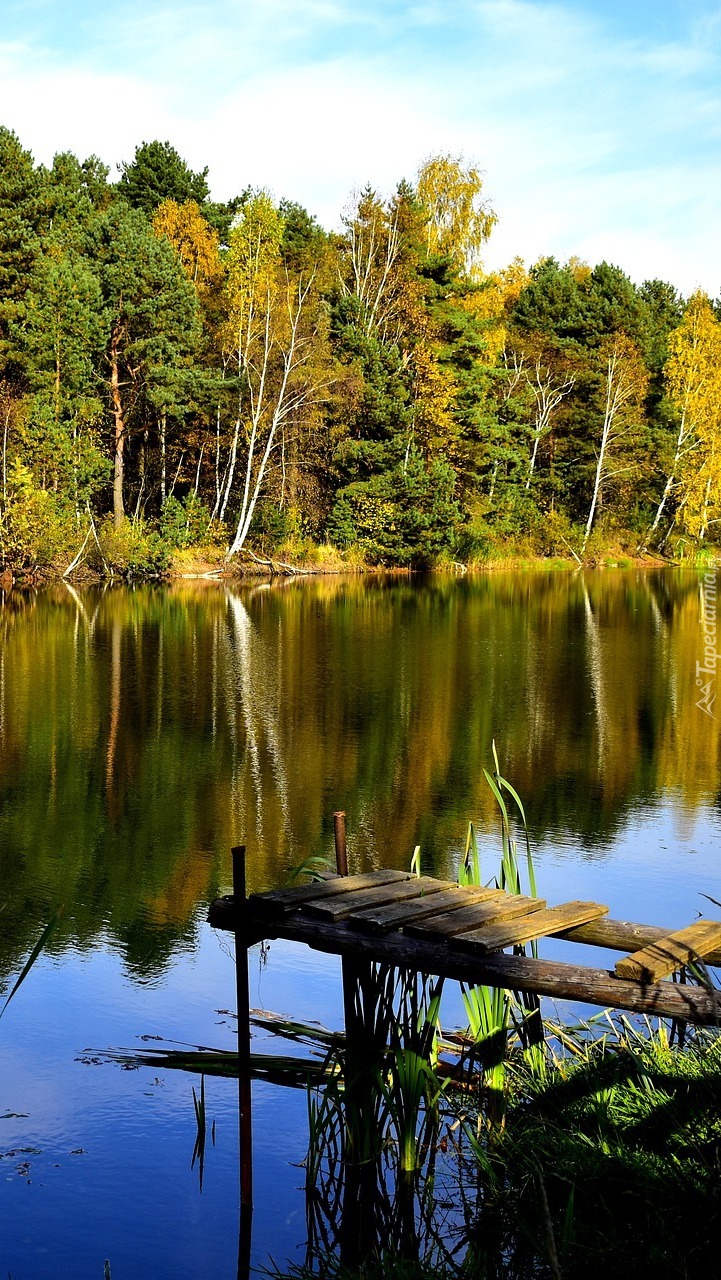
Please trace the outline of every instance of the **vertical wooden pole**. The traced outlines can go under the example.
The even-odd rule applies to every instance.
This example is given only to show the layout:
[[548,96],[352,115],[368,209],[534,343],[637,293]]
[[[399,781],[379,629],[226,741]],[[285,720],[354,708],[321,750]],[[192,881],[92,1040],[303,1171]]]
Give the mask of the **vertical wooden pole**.
[[235,954],[239,1079],[239,1115],[241,1207],[247,1209],[252,1208],[252,1133],[251,1112],[250,1043],[250,1010],[247,944],[242,931],[246,892],[245,846],[232,848],[233,892],[237,925],[235,935]]
[[346,815],[344,811],[338,811],[333,813],[335,849],[336,863],[338,874],[342,876],[348,876],[348,869],[346,839]]
[[[341,956],[341,963],[345,1032],[344,1072],[345,1084],[343,1159],[343,1191],[339,1235],[341,1264],[354,1273],[369,1250],[373,1234],[371,1226],[376,1171],[374,1162],[361,1160],[365,1126],[372,1122],[369,1073],[364,1068],[367,1049],[368,1029],[365,1023],[366,1005],[364,990],[370,976],[370,962],[351,956]],[[346,813],[338,810],[333,815],[336,863],[338,875],[349,875],[346,836]]]

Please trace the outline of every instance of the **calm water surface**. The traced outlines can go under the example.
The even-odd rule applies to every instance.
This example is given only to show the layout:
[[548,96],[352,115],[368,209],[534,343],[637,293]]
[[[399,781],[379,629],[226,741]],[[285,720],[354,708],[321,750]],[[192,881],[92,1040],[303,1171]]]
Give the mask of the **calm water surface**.
[[[309,854],[332,855],[332,811],[347,810],[352,870],[407,865],[417,843],[426,872],[453,875],[471,818],[479,827],[487,877],[497,867],[495,813],[483,776],[495,738],[503,770],[523,796],[532,831],[540,890],[551,900],[589,896],[609,904],[611,915],[680,927],[721,897],[718,719],[697,707],[696,662],[703,657],[701,575],[688,571],[608,572],[548,576],[499,574],[471,580],[329,580],[230,590],[215,585],[81,593],[64,590],[4,599],[0,659],[0,981],[9,984],[57,906],[65,911],[55,938],[0,1022],[0,1274],[19,1280],[100,1280],[107,1257],[115,1280],[236,1276],[238,1246],[237,1099],[233,1081],[207,1080],[207,1108],[217,1136],[207,1153],[203,1186],[191,1164],[195,1132],[190,1076],[173,1071],[125,1070],[104,1053],[168,1041],[233,1048],[234,977],[231,941],[204,924],[209,899],[230,888],[229,848],[247,843],[251,890],[279,884]],[[305,1234],[302,1161],[307,1145],[305,1095],[257,1084],[254,1096],[256,1183],[253,1262],[302,1260]],[[267,957],[251,954],[251,998],[257,1006],[340,1027],[338,963],[298,948],[273,944]]]

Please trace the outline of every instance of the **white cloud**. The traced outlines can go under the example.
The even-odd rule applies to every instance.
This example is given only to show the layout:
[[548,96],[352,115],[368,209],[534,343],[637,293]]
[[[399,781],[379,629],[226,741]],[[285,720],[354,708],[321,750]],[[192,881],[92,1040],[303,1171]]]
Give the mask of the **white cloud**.
[[176,6],[126,6],[92,26],[84,54],[78,45],[71,61],[57,49],[12,39],[0,46],[0,116],[44,162],[58,149],[98,154],[109,163],[130,159],[139,141],[168,138],[195,169],[209,165],[213,193],[224,198],[252,183],[302,202],[328,226],[336,226],[350,191],[368,181],[385,193],[435,151],[461,152],[486,172],[486,189],[501,217],[487,259],[498,265],[519,253],[530,262],[543,253],[614,260],[635,278],[661,274],[687,291],[700,281],[714,294],[721,285],[721,258],[717,230],[721,181],[717,175],[721,112],[715,28],[689,26],[685,38],[654,42],[642,33],[614,37],[606,11],[524,0],[426,0],[358,6],[343,0],[267,0],[262,4],[224,0],[205,7],[181,2]]

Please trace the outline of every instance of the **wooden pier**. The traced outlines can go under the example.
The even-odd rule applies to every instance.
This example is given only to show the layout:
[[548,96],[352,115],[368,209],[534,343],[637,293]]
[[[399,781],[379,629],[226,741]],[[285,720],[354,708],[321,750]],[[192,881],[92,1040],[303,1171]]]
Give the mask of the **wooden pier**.
[[[679,931],[610,919],[607,906],[594,902],[566,902],[550,905],[543,899],[389,870],[348,875],[343,814],[335,814],[337,874],[315,882],[246,896],[245,848],[233,849],[233,894],[213,901],[209,914],[210,924],[235,934],[238,1026],[241,1213],[239,1277],[249,1277],[252,1203],[251,1043],[247,951],[254,943],[277,938],[300,942],[315,949],[339,955],[342,961],[347,1060],[362,1072],[367,1046],[363,1010],[356,999],[372,963],[421,975],[664,1017],[701,1025],[721,1025],[721,992],[708,982],[685,981],[688,965],[708,979],[708,966],[721,966],[721,921],[699,920]],[[519,947],[549,936],[568,942],[569,960],[553,961],[517,953]],[[622,954],[611,970],[573,962],[574,945],[580,942]]]
[[[721,921],[699,920],[679,931],[609,919],[607,906],[593,902],[565,902],[549,907],[544,899],[509,894],[497,889],[469,887],[397,871],[377,871],[359,875],[350,875],[244,897],[243,893],[216,900],[210,908],[210,924],[234,932],[242,948],[265,939],[280,938],[301,942],[317,950],[382,963],[437,976],[708,1025],[721,1025],[721,993],[709,986],[667,980],[690,964],[721,965]],[[550,936],[625,953],[612,971],[573,962],[570,944],[568,961],[554,961],[507,953],[506,949]]]

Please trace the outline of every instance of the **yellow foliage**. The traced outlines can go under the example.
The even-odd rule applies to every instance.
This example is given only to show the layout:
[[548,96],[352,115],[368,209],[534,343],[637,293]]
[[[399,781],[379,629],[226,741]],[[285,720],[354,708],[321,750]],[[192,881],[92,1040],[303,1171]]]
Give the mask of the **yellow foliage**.
[[465,167],[462,158],[446,154],[431,157],[424,162],[418,173],[417,195],[427,214],[427,249],[429,254],[448,254],[460,269],[470,272],[478,259],[481,247],[487,241],[498,218],[487,202],[480,200],[483,182],[480,172],[475,166]]
[[708,296],[698,291],[690,299],[682,322],[669,339],[669,358],[666,369],[666,384],[669,397],[678,409],[689,443],[681,463],[679,512],[682,525],[692,537],[704,538],[710,523],[721,518],[721,324],[716,320]]
[[266,191],[258,191],[249,199],[236,226],[231,231],[227,261],[225,338],[228,349],[237,353],[244,363],[252,358],[256,341],[263,345],[265,329],[274,310],[273,303],[278,293],[283,219]]
[[493,365],[499,362],[507,341],[507,320],[522,290],[528,282],[529,276],[522,259],[516,257],[506,268],[484,275],[480,271],[471,273],[482,287],[467,294],[460,302],[461,307],[483,323],[487,362]]
[[218,233],[209,226],[202,214],[199,206],[194,200],[181,204],[168,198],[159,205],[153,218],[153,227],[157,235],[162,236],[169,240],[177,252],[186,275],[194,284],[199,294],[209,291],[218,285],[222,277],[222,268]]
[[421,342],[414,348],[413,361],[414,430],[416,439],[426,458],[440,447],[447,453],[450,440],[460,432],[453,415],[455,399],[455,385],[453,377],[449,370],[440,366],[431,347],[426,342]]
[[567,265],[578,285],[587,285],[591,278],[592,274],[592,268],[584,261],[574,255],[569,258]]

